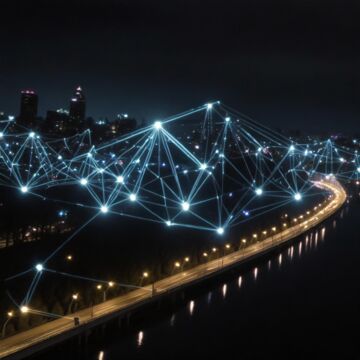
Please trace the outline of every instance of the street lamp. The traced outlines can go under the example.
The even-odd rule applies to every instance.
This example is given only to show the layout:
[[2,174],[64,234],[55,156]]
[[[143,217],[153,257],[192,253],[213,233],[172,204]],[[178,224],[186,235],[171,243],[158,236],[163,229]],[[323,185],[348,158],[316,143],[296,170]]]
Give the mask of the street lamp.
[[20,309],[21,313],[23,313],[24,314],[29,312],[29,308],[26,306],[22,306]]
[[72,311],[73,303],[79,299],[79,294],[77,293],[73,293],[75,294],[72,294],[70,303],[68,309],[68,313],[71,313]]
[[7,319],[4,324],[2,328],[2,338],[6,337],[5,336],[6,327],[9,322],[13,317],[14,316],[14,312],[13,311],[9,311],[8,313],[7,311]]

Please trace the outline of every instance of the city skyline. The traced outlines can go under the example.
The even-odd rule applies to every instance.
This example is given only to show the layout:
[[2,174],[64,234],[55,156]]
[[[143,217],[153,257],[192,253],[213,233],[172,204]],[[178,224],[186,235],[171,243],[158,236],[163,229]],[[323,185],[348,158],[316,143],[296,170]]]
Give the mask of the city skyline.
[[296,0],[293,4],[283,1],[277,1],[271,5],[262,0],[255,3],[220,6],[213,0],[206,5],[194,0],[190,5],[176,0],[171,7],[163,1],[151,4],[138,1],[104,1],[101,7],[94,1],[51,2],[37,1],[26,2],[18,0],[4,4],[3,18],[0,24],[2,49],[1,65],[0,110],[10,114],[18,108],[18,93],[22,88],[34,87],[41,96],[40,113],[45,114],[46,110],[62,108],[67,104],[74,85],[81,84],[86,90],[89,106],[87,112],[95,117],[115,117],[119,111],[125,111],[140,119],[164,118],[185,109],[218,99],[271,126],[285,128],[299,124],[313,132],[322,130],[321,122],[326,121],[335,132],[351,132],[356,125],[359,111],[356,105],[359,90],[358,73],[359,53],[357,43],[358,24],[354,19],[357,13],[357,1],[348,1],[345,7],[340,0],[325,4],[321,1],[309,3]]

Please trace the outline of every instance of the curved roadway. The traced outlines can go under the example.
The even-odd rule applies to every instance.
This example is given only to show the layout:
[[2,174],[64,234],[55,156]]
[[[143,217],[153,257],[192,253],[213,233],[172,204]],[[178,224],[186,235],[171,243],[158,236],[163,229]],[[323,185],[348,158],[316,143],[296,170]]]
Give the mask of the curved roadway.
[[[258,243],[195,267],[163,279],[154,284],[154,294],[151,286],[138,289],[90,308],[82,310],[71,315],[72,317],[64,317],[54,320],[0,341],[0,358],[20,359],[32,353],[66,339],[87,329],[100,324],[110,317],[114,317],[134,308],[159,298],[164,294],[195,283],[211,276],[215,273],[224,271],[231,266],[249,259],[268,251],[272,248],[294,238],[320,223],[337,211],[345,202],[347,196],[345,190],[334,178],[330,180],[314,181],[314,185],[333,194],[331,201],[312,215],[292,226]],[[73,317],[80,317],[81,326],[74,326]]]

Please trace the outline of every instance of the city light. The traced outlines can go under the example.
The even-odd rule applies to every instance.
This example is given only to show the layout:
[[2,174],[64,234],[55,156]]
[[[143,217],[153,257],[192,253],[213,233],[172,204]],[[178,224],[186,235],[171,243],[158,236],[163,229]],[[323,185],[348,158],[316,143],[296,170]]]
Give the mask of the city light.
[[216,230],[219,235],[222,235],[224,232],[224,228],[222,227],[218,227],[220,228],[216,228],[218,229]]
[[302,198],[301,194],[300,193],[296,193],[294,196],[294,198],[296,201],[300,201]]
[[30,132],[29,135],[30,138],[34,138],[36,134],[34,133],[36,132]]
[[41,272],[43,269],[43,265],[41,264],[37,264],[35,267],[38,272]]
[[155,121],[153,125],[156,130],[160,130],[162,127],[162,123],[159,121]]
[[207,105],[207,109],[210,110],[213,108],[213,104],[212,103],[208,103]]
[[256,188],[255,192],[257,196],[258,195],[259,196],[263,194],[263,192],[262,188]]
[[182,207],[183,211],[188,211],[190,208],[190,204],[186,201],[182,203]]
[[137,195],[133,193],[132,192],[129,196],[129,198],[131,202],[135,202],[137,199]]
[[22,306],[20,309],[21,313],[28,313],[29,312],[29,308],[26,306]]
[[119,177],[118,175],[116,179],[117,183],[122,183],[120,184],[124,183],[124,177],[120,175]]
[[87,185],[88,184],[88,180],[85,178],[81,178],[80,180],[80,184],[83,186]]
[[207,164],[203,163],[200,165],[200,170],[206,170],[207,166]]
[[102,205],[100,209],[102,213],[107,213],[108,211],[108,207],[106,205]]
[[28,191],[28,187],[26,186],[21,186],[20,190],[21,190],[22,193],[27,193]]

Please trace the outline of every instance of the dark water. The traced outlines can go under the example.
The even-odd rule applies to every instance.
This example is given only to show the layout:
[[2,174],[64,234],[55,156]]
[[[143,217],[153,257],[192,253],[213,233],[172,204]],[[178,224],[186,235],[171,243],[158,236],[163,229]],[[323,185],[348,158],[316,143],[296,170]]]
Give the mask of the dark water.
[[164,358],[208,357],[216,355],[243,359],[262,358],[270,359],[283,358],[305,358],[317,354],[324,358],[332,355],[342,359],[359,359],[360,292],[360,201],[356,198],[338,214],[323,225],[303,236],[296,242],[274,254],[253,264],[247,269],[238,269],[229,276],[206,285],[195,294],[188,293],[183,301],[166,309],[154,309],[152,314],[136,319],[129,329],[120,331],[115,330],[95,342],[80,353],[71,347],[44,354],[41,358],[127,359]]

